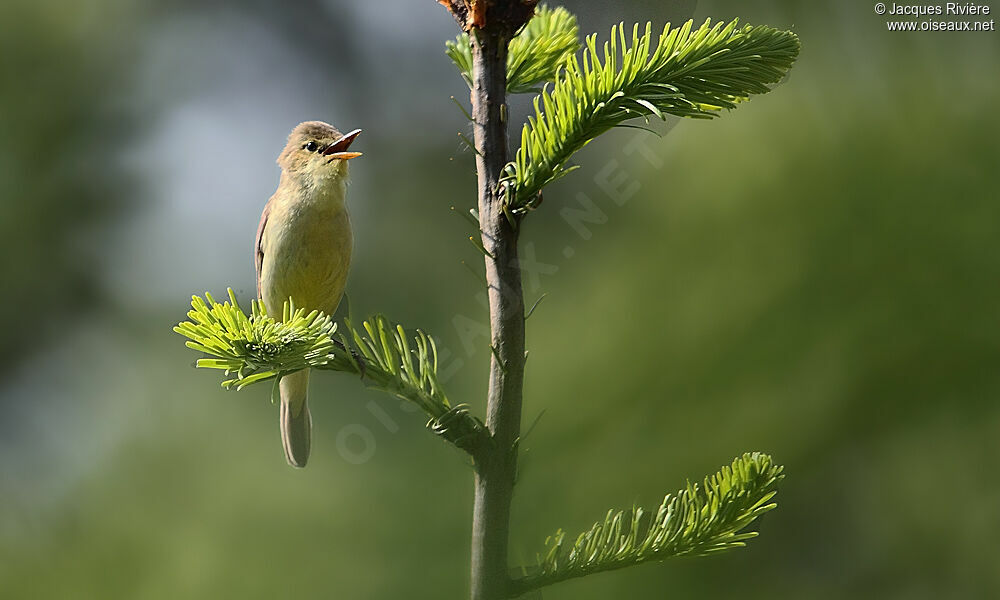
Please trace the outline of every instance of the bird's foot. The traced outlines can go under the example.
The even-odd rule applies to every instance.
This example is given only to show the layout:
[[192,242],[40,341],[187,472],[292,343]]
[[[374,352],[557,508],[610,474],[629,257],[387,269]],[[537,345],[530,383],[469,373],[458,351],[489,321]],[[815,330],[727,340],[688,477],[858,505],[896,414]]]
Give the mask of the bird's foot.
[[336,339],[332,341],[337,347],[346,352],[350,353],[355,363],[357,364],[360,378],[364,379],[366,375],[366,370],[367,370],[365,358],[355,350],[347,348],[341,341]]

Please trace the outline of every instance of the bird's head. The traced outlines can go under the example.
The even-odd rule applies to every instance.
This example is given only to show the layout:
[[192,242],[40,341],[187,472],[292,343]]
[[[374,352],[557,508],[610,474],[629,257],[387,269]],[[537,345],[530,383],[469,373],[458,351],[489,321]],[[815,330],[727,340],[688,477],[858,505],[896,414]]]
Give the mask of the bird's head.
[[295,127],[289,136],[287,144],[277,161],[285,174],[293,178],[306,180],[314,184],[322,180],[342,178],[347,175],[347,160],[361,156],[361,152],[349,152],[350,146],[361,132],[360,128],[343,135],[334,126],[318,121],[310,121],[301,123]]

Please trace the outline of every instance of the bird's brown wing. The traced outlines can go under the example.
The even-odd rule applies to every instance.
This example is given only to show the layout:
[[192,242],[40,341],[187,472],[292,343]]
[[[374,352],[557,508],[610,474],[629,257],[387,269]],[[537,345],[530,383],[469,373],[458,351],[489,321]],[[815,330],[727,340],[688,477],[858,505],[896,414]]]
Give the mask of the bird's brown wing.
[[261,246],[264,231],[267,224],[271,208],[271,202],[269,199],[263,210],[256,235],[255,244],[255,262],[257,297],[262,300],[261,279],[264,256],[262,245]]

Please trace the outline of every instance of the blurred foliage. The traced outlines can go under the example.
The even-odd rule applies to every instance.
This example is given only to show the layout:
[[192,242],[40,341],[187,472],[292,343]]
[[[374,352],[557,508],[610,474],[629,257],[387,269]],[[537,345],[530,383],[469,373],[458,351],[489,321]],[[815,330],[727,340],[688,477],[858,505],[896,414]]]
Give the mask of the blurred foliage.
[[[545,600],[654,596],[669,588],[680,596],[761,598],[998,598],[1000,484],[992,474],[1000,457],[1000,320],[1000,215],[994,171],[1000,153],[997,67],[1000,39],[990,34],[888,34],[867,5],[720,1],[700,3],[696,17],[741,18],[792,29],[810,42],[780,92],[741,107],[739,118],[673,125],[662,140],[636,131],[613,132],[576,155],[591,175],[564,179],[547,190],[546,207],[525,224],[524,253],[547,266],[525,280],[529,296],[550,293],[528,324],[526,423],[547,412],[521,444],[526,452],[515,504],[512,562],[532,564],[540,530],[585,531],[627,489],[638,505],[655,505],[676,480],[699,477],[746,447],[767,450],[795,476],[782,482],[781,510],[764,516],[752,551],[693,561],[679,560],[567,582],[543,591]],[[267,390],[228,393],[205,385],[205,374],[175,368],[192,357],[164,328],[179,316],[128,305],[101,305],[79,334],[61,334],[54,354],[24,362],[40,395],[24,396],[25,381],[6,389],[0,473],[0,589],[10,598],[273,598],[278,597],[453,598],[465,592],[471,486],[463,455],[423,433],[420,419],[345,375],[315,376],[316,458],[309,471],[285,468]],[[486,320],[472,279],[454,255],[478,262],[466,224],[447,215],[449,205],[468,205],[471,155],[458,153],[453,132],[430,130],[415,119],[409,132],[389,131],[356,172],[352,196],[360,259],[349,284],[354,309],[378,308],[439,335],[450,399],[478,403],[489,350],[473,326]],[[70,36],[82,5],[62,4],[49,22],[1,19],[4,73],[45,60],[38,94],[17,85],[2,88],[4,207],[38,215],[16,224],[4,218],[5,269],[51,276],[6,295],[6,350],[17,347],[15,333],[39,327],[25,312],[70,299],[44,296],[48,287],[69,285],[65,268],[83,257],[54,232],[63,212],[89,214],[109,228],[117,223],[103,207],[119,195],[91,197],[80,179],[21,176],[45,172],[8,156],[12,148],[45,146],[53,162],[80,160],[79,146],[38,141],[37,131],[52,134],[36,105],[77,115],[63,126],[98,131],[99,146],[116,144],[85,109],[104,73],[114,82],[133,62],[129,53],[100,53],[138,31],[101,22]],[[678,20],[660,2],[575,4],[584,30],[603,30],[620,19]],[[392,95],[411,114],[453,113],[456,130],[464,120],[447,102],[463,85],[456,75],[432,106]],[[356,54],[392,63],[364,40],[378,28],[344,20]],[[581,208],[581,193],[607,216],[580,229],[563,219],[562,208]],[[344,97],[371,100],[385,90],[361,70]],[[373,435],[375,453],[360,465],[345,460],[360,454],[359,427]],[[453,67],[430,49],[426,77],[449,77]],[[302,40],[324,65],[334,60],[319,35]],[[450,16],[431,4],[443,27],[428,48],[454,34]],[[262,27],[284,18],[255,2]],[[250,225],[246,260],[230,269],[251,279]],[[108,56],[104,70],[75,72],[76,64],[99,64]]]
[[[116,169],[117,151],[134,119],[114,90],[125,82],[132,66],[129,54],[136,41],[129,27],[135,9],[113,0],[78,5],[12,0],[0,7],[0,117],[0,194],[6,215],[0,220],[0,255],[4,256],[1,274],[5,293],[0,301],[0,325],[5,342],[0,348],[0,368],[6,368],[48,342],[75,317],[92,309],[102,296],[94,270],[98,255],[91,241],[95,232],[123,208],[123,196],[129,188],[128,176]],[[121,25],[118,35],[102,34],[110,20]]]

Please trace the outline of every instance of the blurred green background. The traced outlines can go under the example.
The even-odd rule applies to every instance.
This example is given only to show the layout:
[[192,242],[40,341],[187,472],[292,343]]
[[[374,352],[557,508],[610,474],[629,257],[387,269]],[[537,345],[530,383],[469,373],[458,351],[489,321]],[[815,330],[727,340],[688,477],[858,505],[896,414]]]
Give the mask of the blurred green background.
[[[433,2],[86,2],[12,0],[0,7],[0,252],[3,268],[0,451],[0,596],[7,598],[462,598],[467,589],[472,476],[462,456],[424,431],[419,415],[332,373],[313,379],[314,456],[306,471],[286,467],[267,386],[225,393],[215,373],[191,369],[195,356],[169,328],[183,318],[191,293],[253,292],[252,240],[260,210],[278,180],[274,159],[294,123],[311,118],[364,129],[351,195],[357,252],[348,290],[354,313],[380,312],[433,333],[449,351],[451,397],[482,409],[488,353],[478,284],[460,262],[479,264],[467,224],[448,209],[473,205],[472,159],[456,136],[466,125],[448,97],[466,98],[464,85],[443,54],[443,42],[457,33],[449,15]],[[539,263],[525,280],[529,300],[549,294],[530,322],[525,424],[546,412],[529,437],[515,504],[512,562],[527,564],[555,528],[582,529],[614,505],[648,504],[749,450],[765,450],[788,467],[776,510],[759,523],[762,536],[746,550],[712,558],[676,560],[570,582],[545,590],[543,598],[1000,598],[1000,350],[999,39],[996,33],[889,33],[869,2],[572,2],[584,32],[606,32],[613,23],[735,17],[794,30],[803,38],[802,57],[781,87],[714,122],[668,122],[662,138],[612,131],[577,157],[583,169],[555,185],[525,227],[522,250]],[[606,222],[574,228],[559,210],[579,206],[581,193],[602,209]]]

